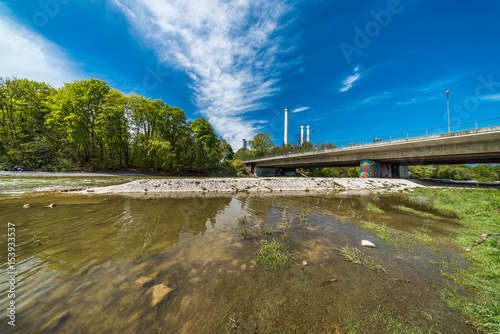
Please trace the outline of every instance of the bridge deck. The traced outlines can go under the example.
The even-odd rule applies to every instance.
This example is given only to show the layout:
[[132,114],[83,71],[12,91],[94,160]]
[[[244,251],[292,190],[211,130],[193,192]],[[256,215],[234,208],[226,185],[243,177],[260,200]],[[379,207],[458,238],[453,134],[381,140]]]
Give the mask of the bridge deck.
[[395,140],[378,142],[332,149],[265,157],[246,160],[245,163],[251,163],[258,167],[293,167],[297,168],[320,167],[359,166],[360,160],[374,160],[396,164],[407,165],[450,164],[493,163],[500,163],[500,126],[485,128]]

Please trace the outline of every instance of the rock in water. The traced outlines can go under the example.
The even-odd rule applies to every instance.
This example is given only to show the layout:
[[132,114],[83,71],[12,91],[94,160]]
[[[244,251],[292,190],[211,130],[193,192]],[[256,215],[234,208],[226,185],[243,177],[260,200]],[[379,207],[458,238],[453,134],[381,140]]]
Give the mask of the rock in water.
[[306,260],[303,260],[303,264],[302,262],[303,266],[307,266],[308,264]]
[[31,206],[29,204],[25,204],[24,203],[23,208],[28,208]]
[[52,203],[47,206],[50,208],[54,208],[52,207],[57,206],[53,203]]
[[138,284],[143,288],[148,286],[152,284],[153,282],[153,278],[149,277],[141,277],[135,282]]
[[172,289],[162,284],[160,284],[153,287],[153,295],[152,306],[154,307],[156,306],[165,299],[168,294],[172,291]]
[[367,240],[362,240],[361,245],[365,247],[374,248],[376,247],[375,244],[374,244],[371,242]]

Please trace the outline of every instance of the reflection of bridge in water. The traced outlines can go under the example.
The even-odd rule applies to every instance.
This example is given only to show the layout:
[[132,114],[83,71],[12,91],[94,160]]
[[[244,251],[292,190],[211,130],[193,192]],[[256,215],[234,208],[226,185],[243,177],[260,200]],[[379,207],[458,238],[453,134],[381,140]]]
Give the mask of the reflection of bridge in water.
[[488,120],[468,123],[452,126],[449,133],[448,127],[431,129],[381,137],[381,141],[365,140],[340,144],[336,148],[328,149],[314,150],[249,159],[244,162],[252,168],[257,175],[291,174],[295,168],[361,166],[361,177],[408,177],[408,165],[448,164],[500,163],[500,118]]

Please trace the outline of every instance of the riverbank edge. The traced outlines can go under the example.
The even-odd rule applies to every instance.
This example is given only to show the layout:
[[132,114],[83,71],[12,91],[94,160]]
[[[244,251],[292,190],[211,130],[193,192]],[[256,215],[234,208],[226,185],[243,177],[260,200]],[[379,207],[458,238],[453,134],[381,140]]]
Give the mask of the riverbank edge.
[[281,192],[321,192],[355,190],[372,191],[395,192],[421,187],[432,186],[429,182],[417,180],[397,179],[324,178],[317,177],[307,178],[285,177],[277,178],[190,178],[168,179],[147,179],[135,180],[124,184],[100,187],[92,187],[85,189],[79,189],[74,192],[91,194],[150,193],[237,193],[241,192],[256,193]]

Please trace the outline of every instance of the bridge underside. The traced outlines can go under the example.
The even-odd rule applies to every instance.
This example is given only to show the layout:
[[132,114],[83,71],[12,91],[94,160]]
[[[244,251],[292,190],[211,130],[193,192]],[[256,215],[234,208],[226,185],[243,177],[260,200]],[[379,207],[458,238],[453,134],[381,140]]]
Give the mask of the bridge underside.
[[256,167],[299,168],[330,167],[343,167],[360,166],[360,162],[366,160],[388,164],[405,166],[412,165],[451,164],[500,163],[500,127],[443,134],[425,137],[407,139],[389,142],[382,142],[359,146],[348,147],[324,151],[294,154],[276,157],[269,157],[247,161]]

